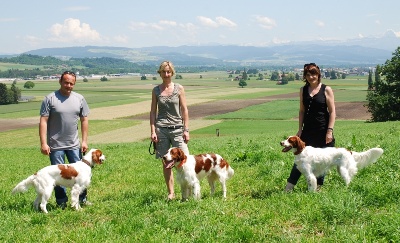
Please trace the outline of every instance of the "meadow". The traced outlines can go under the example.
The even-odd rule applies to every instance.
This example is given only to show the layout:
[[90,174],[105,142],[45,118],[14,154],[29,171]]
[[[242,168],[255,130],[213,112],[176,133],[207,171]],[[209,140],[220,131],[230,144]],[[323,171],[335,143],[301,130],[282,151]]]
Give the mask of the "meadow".
[[[108,82],[91,80],[87,83],[79,82],[74,90],[85,96],[96,118],[90,121],[89,146],[101,149],[107,158],[104,164],[93,169],[92,183],[89,189],[89,199],[95,205],[85,207],[79,213],[69,208],[63,210],[57,208],[53,196],[48,205],[49,215],[36,211],[31,207],[36,194],[33,189],[24,194],[11,195],[12,188],[20,181],[49,163],[48,158],[40,154],[37,126],[33,126],[1,132],[0,169],[3,173],[0,182],[1,207],[0,216],[0,242],[236,242],[400,242],[400,199],[400,173],[398,145],[400,141],[399,122],[370,123],[365,120],[337,120],[335,127],[336,145],[358,151],[378,146],[384,149],[384,155],[374,164],[360,171],[347,188],[335,169],[327,175],[322,190],[317,193],[308,193],[306,182],[302,176],[293,193],[287,193],[283,190],[293,162],[293,154],[281,152],[280,141],[297,131],[298,98],[272,101],[231,112],[206,117],[192,123],[204,123],[212,119],[218,123],[191,128],[189,148],[192,154],[208,152],[217,152],[227,159],[235,170],[235,176],[227,182],[227,199],[223,201],[221,189],[218,184],[214,197],[209,196],[209,187],[206,181],[202,182],[202,200],[181,202],[179,185],[175,185],[176,200],[166,201],[166,190],[162,174],[161,163],[148,153],[149,137],[146,129],[144,138],[137,133],[118,133],[121,139],[126,136],[138,138],[133,142],[109,142],[105,139],[90,139],[98,134],[141,126],[141,121],[131,119],[133,115],[147,113],[150,106],[138,107],[149,101],[151,88],[161,80],[113,79]],[[183,74],[184,79],[177,81],[185,86],[187,99],[193,104],[223,100],[243,100],[297,92],[302,83],[298,81],[282,86],[270,81],[249,80],[246,88],[237,88],[237,81],[230,81],[223,72],[196,74]],[[33,102],[1,107],[0,119],[12,122],[30,118],[38,119],[41,97],[58,88],[58,82],[37,81],[33,90],[23,90],[23,95],[36,97]],[[365,101],[367,82],[365,77],[349,77],[344,80],[322,80],[334,89],[336,102],[356,102]],[[116,110],[130,104],[134,107],[128,112],[121,109],[118,117],[99,116],[96,112],[110,107]],[[216,129],[220,130],[220,136],[216,136]]]

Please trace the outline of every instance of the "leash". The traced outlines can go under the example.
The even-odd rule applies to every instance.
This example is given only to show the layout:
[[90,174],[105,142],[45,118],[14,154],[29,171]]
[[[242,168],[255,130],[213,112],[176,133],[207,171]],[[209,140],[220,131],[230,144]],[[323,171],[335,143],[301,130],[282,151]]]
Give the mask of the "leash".
[[[150,144],[148,150],[150,155],[154,155],[156,152],[155,143],[152,141],[150,141]],[[151,149],[151,148],[153,148],[152,152]]]

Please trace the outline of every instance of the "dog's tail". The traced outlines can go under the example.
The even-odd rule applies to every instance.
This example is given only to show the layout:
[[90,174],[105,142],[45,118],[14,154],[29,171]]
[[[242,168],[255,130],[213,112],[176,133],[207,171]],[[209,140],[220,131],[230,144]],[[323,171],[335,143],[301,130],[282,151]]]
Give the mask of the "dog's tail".
[[379,148],[373,148],[363,152],[352,152],[352,155],[357,164],[357,168],[360,169],[364,168],[373,163],[377,161],[383,153],[383,149]]
[[231,178],[234,174],[234,172],[233,168],[229,165],[227,169],[228,174],[228,178],[227,179]]
[[22,193],[27,191],[30,187],[34,185],[34,181],[35,175],[32,175],[30,176],[16,185],[14,189],[12,190],[12,194],[19,193],[17,192],[22,192]]

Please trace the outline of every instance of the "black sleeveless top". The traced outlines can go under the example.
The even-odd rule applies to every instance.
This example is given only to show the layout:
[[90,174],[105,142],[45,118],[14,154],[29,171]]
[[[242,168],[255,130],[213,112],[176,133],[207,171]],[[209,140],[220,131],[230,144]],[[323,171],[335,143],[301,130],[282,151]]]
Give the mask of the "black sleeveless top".
[[309,93],[308,85],[303,86],[303,104],[305,108],[304,118],[303,123],[303,129],[301,137],[306,144],[307,145],[317,147],[326,147],[334,145],[334,140],[331,144],[326,144],[325,139],[328,126],[329,122],[329,113],[326,100],[325,92],[326,86],[325,84],[321,84],[321,87],[318,93],[311,97]]

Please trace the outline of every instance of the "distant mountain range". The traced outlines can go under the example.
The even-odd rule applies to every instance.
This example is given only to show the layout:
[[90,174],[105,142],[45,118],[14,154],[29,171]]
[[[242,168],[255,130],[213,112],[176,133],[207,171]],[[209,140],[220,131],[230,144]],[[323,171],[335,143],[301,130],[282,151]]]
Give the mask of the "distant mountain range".
[[241,65],[247,66],[260,65],[267,66],[296,65],[313,62],[323,65],[371,65],[384,64],[386,60],[391,59],[392,55],[396,48],[400,46],[400,39],[392,31],[388,31],[383,38],[366,38],[354,39],[344,42],[335,41],[301,42],[263,47],[249,46],[221,45],[197,46],[185,46],[173,47],[161,46],[137,48],[97,46],[72,47],[56,48],[44,48],[24,53],[43,56],[53,56],[67,59],[73,57],[81,58],[110,57],[123,59],[134,62],[154,65],[159,63],[164,60],[171,60],[177,65],[204,65],[208,66],[213,65],[232,65],[236,66]]

